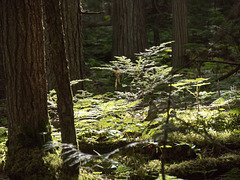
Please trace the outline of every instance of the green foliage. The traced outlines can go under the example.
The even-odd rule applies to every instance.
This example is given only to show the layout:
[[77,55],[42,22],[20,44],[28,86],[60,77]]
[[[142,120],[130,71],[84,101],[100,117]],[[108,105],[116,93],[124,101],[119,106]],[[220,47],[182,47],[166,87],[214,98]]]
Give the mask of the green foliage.
[[50,105],[53,105],[57,103],[57,95],[55,89],[51,90],[50,90],[48,94],[48,98]]
[[6,136],[4,141],[1,141],[0,146],[0,171],[3,171],[4,166],[6,161],[7,155],[7,148],[6,144],[7,140],[7,138]]
[[238,168],[234,168],[232,169],[223,175],[223,178],[224,176],[226,180],[236,180],[240,178],[240,169]]
[[229,107],[234,106],[238,106],[238,104],[240,100],[240,91],[238,90],[236,90],[232,89],[234,90],[223,91],[221,97],[216,100],[212,103],[212,105],[221,107],[223,106],[227,106]]
[[[178,91],[183,92],[183,90],[187,90],[189,93],[195,97],[197,104],[199,104],[199,100],[200,90],[201,86],[204,86],[210,84],[210,83],[204,81],[208,81],[208,79],[206,78],[197,78],[195,79],[191,79],[181,80],[178,82],[172,85],[174,87],[178,89]],[[205,93],[207,92],[203,93],[200,95],[205,95],[205,97],[207,97],[207,93]],[[195,87],[194,91],[191,89]],[[203,97],[200,99],[204,99]]]
[[62,164],[62,160],[58,154],[50,153],[48,152],[43,158],[44,164],[46,164],[49,168],[49,169],[55,176],[55,178],[59,178],[59,176]]
[[[156,165],[152,158],[158,159],[161,155],[163,147],[162,141],[164,136],[164,131],[168,131],[169,137],[165,149],[168,153],[167,162],[180,162],[189,158],[198,157],[201,161],[214,154],[219,155],[224,151],[229,151],[226,145],[236,143],[236,148],[239,144],[237,138],[239,134],[238,110],[233,108],[228,113],[216,107],[219,100],[213,103],[212,106],[205,106],[214,101],[217,93],[208,91],[209,79],[206,77],[196,78],[193,73],[183,79],[181,75],[171,75],[172,68],[161,64],[168,61],[169,55],[171,48],[167,47],[170,42],[149,49],[145,52],[138,54],[139,58],[135,61],[122,57],[116,57],[116,61],[112,61],[108,64],[93,68],[94,72],[100,73],[93,75],[101,78],[101,75],[106,76],[105,83],[108,92],[94,94],[92,90],[91,92],[80,90],[74,97],[75,124],[79,146],[79,151],[73,146],[69,144],[61,144],[52,142],[47,146],[59,150],[64,150],[64,154],[68,157],[63,163],[70,161],[72,166],[81,163],[81,167],[90,167],[95,174],[91,175],[104,175],[121,179],[155,178],[160,177],[160,164]],[[222,96],[232,104],[236,105],[238,100],[238,93],[225,95],[221,92]],[[198,173],[206,175],[212,173],[215,168],[211,169],[200,169]],[[170,102],[174,104],[172,109],[167,109],[167,102],[169,99],[169,89],[174,88],[171,93]],[[55,93],[52,91],[49,97],[49,101],[55,104],[56,100]],[[59,141],[59,134],[56,130],[53,134],[54,141]],[[150,120],[145,120],[153,113],[156,113]],[[213,153],[206,153],[209,149],[213,149]],[[174,156],[172,152],[177,152],[178,157]],[[110,75],[115,74],[115,78],[110,77]],[[93,79],[88,83],[95,83]],[[183,103],[187,104],[183,109]],[[157,110],[153,112],[152,107]],[[169,123],[165,124],[168,118]],[[215,110],[209,108],[216,108]]]
[[95,66],[100,63],[99,62],[99,61],[103,61],[105,62],[110,60],[111,59],[112,39],[111,35],[112,33],[112,27],[110,26],[108,27],[89,28],[88,27],[87,32],[85,32],[84,41],[83,47],[89,47],[84,49],[84,56],[86,60],[86,64],[91,66]]
[[[114,177],[125,179],[131,177],[158,177],[159,171],[156,175],[156,164],[150,162],[150,154],[142,156],[140,151],[145,145],[140,142],[133,145],[131,150],[127,144],[118,144],[121,146],[115,146],[114,142],[124,141],[126,142],[140,140],[143,138],[139,132],[143,131],[148,126],[148,122],[141,121],[146,114],[147,110],[143,111],[134,109],[135,106],[138,105],[139,101],[129,101],[126,99],[118,99],[116,95],[112,93],[108,93],[99,95],[94,95],[83,90],[82,93],[77,94],[74,98],[75,106],[76,127],[78,134],[80,153],[69,144],[61,145],[61,148],[68,148],[69,160],[73,159],[75,164],[81,162],[82,166],[88,166],[94,169],[95,172],[114,175]],[[218,127],[220,120],[224,122],[231,121],[231,118],[224,112],[201,109],[201,111],[194,110],[182,111],[177,112],[177,116],[193,126],[198,127],[201,134],[201,128],[209,128],[207,131],[211,130],[213,139],[219,138],[219,142],[222,144],[226,144],[230,142],[236,142],[236,139],[232,138],[227,138],[231,133],[222,135],[216,134],[213,127]],[[189,134],[189,139],[185,138],[187,134],[179,135],[179,129],[173,130],[170,134],[170,141],[179,144],[179,146],[187,145],[197,153],[203,160],[206,155],[203,147],[209,147],[211,143],[206,146],[206,140],[199,135],[194,134],[195,132]],[[186,124],[176,120],[172,126],[177,127],[185,126]],[[159,133],[164,127],[157,125],[153,134]],[[177,139],[172,140],[173,132],[177,132]],[[202,174],[209,174],[212,169],[204,171],[202,171]],[[165,118],[167,114],[159,114],[159,117]],[[192,130],[190,126],[188,130],[183,133],[186,133]],[[57,143],[51,147],[56,147],[60,145]],[[238,137],[240,133],[236,132],[236,137]],[[98,153],[103,151],[105,148],[105,153]],[[96,174],[92,174],[88,176],[95,176]],[[142,113],[140,117],[137,114]]]
[[3,162],[4,163],[6,159],[7,147],[6,148],[7,136],[7,128],[3,127],[0,127],[0,162]]
[[1,125],[6,126],[7,126],[7,117],[2,117],[4,116],[0,117],[0,121]]
[[150,59],[156,62],[160,62],[161,64],[165,64],[170,61],[171,54],[172,50],[172,48],[167,45],[169,45],[174,42],[172,41],[164,43],[163,43],[158,46],[153,46],[148,49],[144,52],[141,52],[137,54],[140,57],[146,59]]
[[[74,106],[75,110],[75,118],[79,120],[76,123],[76,128],[78,133],[77,135],[79,139],[87,138],[94,142],[102,138],[106,140],[110,140],[113,141],[122,139],[126,138],[130,138],[131,132],[135,132],[140,131],[144,128],[142,125],[136,126],[136,123],[141,121],[134,118],[133,114],[130,113],[131,109],[135,106],[140,102],[139,100],[130,102],[126,100],[122,99],[117,99],[113,97],[109,97],[109,94],[100,95],[79,99],[76,102]],[[95,127],[94,129],[91,127]]]
[[166,46],[172,42],[167,42],[169,43],[164,43],[159,46],[156,46],[151,48],[145,52],[139,54],[138,60],[134,61],[125,57],[116,57],[116,61],[110,61],[110,64],[107,64],[102,67],[98,67],[93,69],[110,70],[115,74],[116,79],[115,80],[115,89],[119,89],[120,91],[124,91],[127,93],[120,93],[126,98],[135,100],[140,99],[148,98],[155,95],[160,96],[159,92],[161,91],[163,93],[162,96],[166,95],[165,91],[162,91],[167,88],[169,82],[171,78],[176,77],[170,74],[172,68],[165,65],[161,65],[161,61],[170,57],[169,52],[171,52],[171,48]]
[[7,137],[7,128],[5,127],[0,127],[0,142],[5,142]]

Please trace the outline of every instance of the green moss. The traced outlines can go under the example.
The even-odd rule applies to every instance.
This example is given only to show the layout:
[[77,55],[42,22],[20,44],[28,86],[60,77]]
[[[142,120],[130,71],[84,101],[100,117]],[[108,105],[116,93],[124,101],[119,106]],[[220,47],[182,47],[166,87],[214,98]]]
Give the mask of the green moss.
[[202,136],[198,134],[192,132],[187,134],[181,133],[173,133],[169,135],[169,141],[173,143],[180,142],[185,142],[191,144],[189,143],[196,145],[196,149],[200,149],[200,152],[204,157],[213,156],[215,157],[224,154],[222,153],[226,153],[226,149],[228,148],[233,150],[235,149],[239,149],[240,147],[240,142],[239,133],[236,133],[224,131],[225,132],[209,132],[209,134],[214,141],[214,142],[208,139],[206,139]]
[[48,124],[45,122],[39,122],[38,130],[30,126],[32,125],[26,124],[22,124],[20,130],[20,131],[17,136],[16,142],[20,143],[17,145],[24,147],[33,147],[38,146],[40,149],[42,145],[44,145],[47,141],[51,140],[51,131],[49,123]]
[[46,180],[50,180],[55,178],[53,174],[49,171],[49,169],[44,163],[42,159],[42,155],[43,153],[38,148],[32,149],[23,148],[16,151],[15,152],[15,153],[8,157],[6,164],[6,172],[9,176],[11,179],[26,180],[39,180],[37,179]]
[[234,168],[232,169],[223,175],[224,179],[227,180],[239,180],[240,178],[240,169],[238,168]]
[[208,158],[193,160],[187,161],[177,164],[173,164],[168,167],[167,168],[167,172],[172,175],[185,178],[194,177],[200,177],[202,174],[202,178],[208,175],[218,174],[222,174],[231,169],[235,167],[240,167],[240,155],[231,154],[227,154],[216,158]]
[[44,162],[47,166],[49,171],[53,173],[54,175],[55,173],[55,177],[58,178],[62,167],[63,162],[61,158],[58,154],[54,153],[47,153],[46,156],[43,157],[43,160]]

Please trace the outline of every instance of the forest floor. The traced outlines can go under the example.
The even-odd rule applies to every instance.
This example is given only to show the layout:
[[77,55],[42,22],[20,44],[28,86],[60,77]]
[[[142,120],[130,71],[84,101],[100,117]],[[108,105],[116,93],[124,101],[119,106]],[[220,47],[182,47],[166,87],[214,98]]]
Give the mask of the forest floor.
[[0,173],[0,180],[10,180],[10,178],[6,175],[4,173]]

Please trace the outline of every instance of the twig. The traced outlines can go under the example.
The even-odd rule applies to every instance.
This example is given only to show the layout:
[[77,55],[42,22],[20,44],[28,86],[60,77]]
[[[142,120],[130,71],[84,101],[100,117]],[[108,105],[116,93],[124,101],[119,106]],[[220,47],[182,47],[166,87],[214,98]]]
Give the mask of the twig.
[[196,60],[194,61],[201,62],[209,62],[220,63],[224,64],[235,65],[240,66],[240,63],[238,63],[231,61],[224,61],[210,60]]

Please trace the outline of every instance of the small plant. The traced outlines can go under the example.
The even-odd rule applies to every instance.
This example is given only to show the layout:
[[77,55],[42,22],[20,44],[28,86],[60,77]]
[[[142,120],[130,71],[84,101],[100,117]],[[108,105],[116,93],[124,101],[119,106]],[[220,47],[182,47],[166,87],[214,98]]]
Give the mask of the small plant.
[[3,127],[0,127],[0,171],[3,170],[3,167],[6,160],[7,150],[7,145],[6,147],[7,139],[7,128]]
[[[177,91],[183,92],[183,90],[187,90],[190,94],[194,96],[197,106],[199,112],[200,110],[200,99],[204,99],[203,97],[206,97],[212,94],[211,92],[210,94],[205,92],[206,93],[200,93],[200,88],[203,86],[210,84],[211,83],[205,82],[209,80],[206,78],[198,78],[194,79],[190,79],[182,80],[172,85],[179,90]],[[195,90],[192,90],[193,87],[195,87]],[[200,96],[201,94],[202,96],[201,98]]]
[[[159,96],[163,97],[166,95],[165,88],[167,87],[170,80],[177,75],[172,76],[170,73],[172,68],[165,65],[161,65],[161,59],[165,59],[170,56],[168,52],[171,52],[171,48],[166,46],[170,43],[164,43],[159,46],[149,49],[142,53],[138,54],[138,60],[134,61],[125,57],[116,57],[116,61],[110,61],[110,64],[105,65],[102,67],[95,67],[94,69],[108,70],[114,72],[116,77],[115,82],[115,88],[121,91],[125,91],[125,93],[121,92],[120,95],[124,96],[130,100],[135,99],[133,100],[140,99],[149,99],[149,97],[155,100],[157,95],[160,98]],[[160,91],[163,94],[159,94]]]

